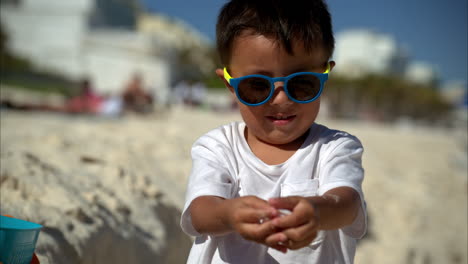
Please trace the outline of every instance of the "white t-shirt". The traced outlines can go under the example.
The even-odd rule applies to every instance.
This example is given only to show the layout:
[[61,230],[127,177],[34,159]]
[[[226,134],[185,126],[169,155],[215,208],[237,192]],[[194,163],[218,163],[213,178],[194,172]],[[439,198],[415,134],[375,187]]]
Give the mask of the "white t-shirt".
[[[188,234],[196,237],[188,259],[188,263],[319,263],[327,264],[340,263],[353,263],[357,240],[365,234],[367,225],[366,208],[361,186],[364,172],[361,163],[363,148],[358,139],[342,131],[331,130],[321,125],[313,124],[303,145],[284,163],[277,165],[268,165],[255,156],[250,149],[244,137],[245,123],[240,122],[233,123],[214,129],[197,140],[192,147],[192,156],[193,164],[186,195],[186,200],[181,220],[181,228]],[[360,212],[352,225],[336,230],[319,232],[316,239],[307,247],[297,250],[290,250],[285,254],[263,245],[246,240],[235,232],[219,236],[200,235],[193,227],[188,207],[195,198],[206,195],[223,197],[227,199],[249,195],[254,195],[264,199],[275,197],[295,195],[308,196],[322,195],[331,189],[344,186],[351,187],[359,193],[361,200]]]

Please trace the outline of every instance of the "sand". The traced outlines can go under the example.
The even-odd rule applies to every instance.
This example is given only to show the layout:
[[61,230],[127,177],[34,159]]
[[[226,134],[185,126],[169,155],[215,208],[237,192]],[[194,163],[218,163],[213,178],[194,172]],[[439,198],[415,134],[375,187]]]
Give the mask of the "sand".
[[[240,118],[238,114],[177,107],[145,117],[128,115],[117,119],[93,117],[68,116],[63,114],[1,111],[1,134],[0,214],[9,214],[44,225],[36,250],[42,263],[184,263],[192,240],[181,232],[178,224],[188,176],[191,166],[190,149],[195,139],[215,127]],[[359,137],[365,146],[364,165],[366,176],[363,186],[369,213],[369,232],[360,243],[356,255],[356,263],[415,263],[467,263],[467,133],[460,129],[446,129],[408,125],[386,125],[361,122],[333,121],[319,118],[318,122],[334,128],[345,130]]]

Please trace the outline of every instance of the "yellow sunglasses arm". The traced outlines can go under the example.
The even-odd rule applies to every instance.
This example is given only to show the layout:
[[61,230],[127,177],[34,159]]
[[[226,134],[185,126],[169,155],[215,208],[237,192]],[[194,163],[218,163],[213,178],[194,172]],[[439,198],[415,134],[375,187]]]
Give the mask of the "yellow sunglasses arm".
[[229,84],[230,84],[230,79],[232,78],[227,71],[226,67],[225,66],[223,71],[224,73],[224,77]]
[[330,71],[330,62],[327,62],[327,68],[325,72],[324,73],[324,74],[328,74]]

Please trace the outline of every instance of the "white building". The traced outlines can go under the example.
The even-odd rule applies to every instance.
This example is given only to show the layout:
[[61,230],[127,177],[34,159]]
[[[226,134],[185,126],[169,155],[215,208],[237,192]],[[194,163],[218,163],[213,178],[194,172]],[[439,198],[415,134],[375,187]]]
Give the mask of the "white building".
[[212,73],[215,66],[212,60],[206,58],[210,56],[210,45],[209,40],[183,21],[162,15],[155,15],[141,14],[137,20],[137,27],[138,31],[151,36],[159,47],[167,47],[172,49],[172,54],[165,54],[171,57],[171,61],[178,62],[177,70],[174,74],[174,79],[179,79],[190,78],[190,76],[178,76],[177,74],[181,72],[186,73],[192,71],[197,71],[205,75]]
[[407,56],[404,50],[397,44],[393,38],[387,35],[377,33],[367,30],[360,29],[341,32],[336,35],[336,45],[334,58],[337,63],[335,70],[337,73],[353,77],[358,77],[368,73],[384,74],[393,73],[403,73],[405,69],[407,61]]
[[167,95],[170,83],[170,66],[165,57],[156,55],[153,48],[151,38],[148,36],[137,32],[121,30],[94,30],[86,35],[82,46],[83,48],[82,73],[92,79],[98,91],[113,94],[119,93],[135,74],[142,76],[144,85],[146,89],[150,89],[158,97],[164,100]]
[[334,58],[337,64],[333,71],[339,74],[350,77],[359,77],[368,74],[379,74],[384,75],[395,74],[414,82],[422,84],[429,84],[436,85],[438,80],[438,73],[434,66],[423,62],[414,62],[409,60],[409,56],[405,50],[396,42],[394,38],[388,35],[374,32],[366,29],[355,29],[341,32],[336,35],[336,44]]
[[78,78],[82,73],[82,67],[83,63],[82,56],[82,43],[88,31],[87,24],[87,18],[93,6],[93,0],[76,0],[72,1],[50,0],[19,0],[15,1],[2,1],[0,12],[0,20],[4,29],[8,35],[9,40],[8,47],[12,52],[29,60],[38,68],[41,68],[62,73],[73,78]]
[[428,85],[436,85],[438,81],[439,77],[437,72],[434,66],[427,63],[421,62],[412,62],[408,64],[407,69],[405,73],[406,78],[411,81],[416,83]]
[[[8,48],[15,54],[28,59],[39,70],[54,72],[75,80],[85,77],[89,78],[98,92],[108,94],[118,94],[135,73],[139,73],[143,80],[145,88],[149,89],[160,99],[165,100],[169,92],[169,88],[174,81],[174,72],[181,69],[175,60],[176,54],[180,51],[178,42],[190,43],[198,47],[205,45],[201,36],[187,34],[187,30],[177,29],[184,26],[179,23],[173,26],[169,33],[163,30],[168,27],[169,22],[165,22],[166,28],[161,26],[161,30],[151,30],[148,22],[144,23],[141,31],[133,30],[129,27],[111,28],[97,28],[93,27],[96,14],[101,15],[108,12],[98,12],[98,8],[109,8],[107,6],[123,2],[100,0],[3,0],[0,13],[1,23],[9,38]],[[138,18],[134,23],[134,28],[140,23]],[[127,10],[121,5],[122,12],[133,12]],[[198,57],[197,61],[208,61]],[[151,21],[145,15],[145,21]],[[111,17],[115,20],[120,17]]]

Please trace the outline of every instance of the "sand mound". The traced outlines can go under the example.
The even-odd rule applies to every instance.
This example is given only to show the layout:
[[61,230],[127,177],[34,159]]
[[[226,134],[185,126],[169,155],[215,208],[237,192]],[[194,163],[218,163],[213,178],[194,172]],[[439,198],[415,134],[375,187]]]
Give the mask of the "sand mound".
[[[1,214],[9,214],[44,225],[37,248],[41,263],[184,263],[192,241],[179,228],[179,220],[187,179],[191,166],[190,149],[195,139],[216,126],[239,119],[238,115],[177,108],[148,117],[124,117],[120,119],[107,119],[88,117],[76,117],[47,113],[24,113],[9,111],[1,111],[1,172],[0,176]],[[370,227],[368,236],[359,245],[355,263],[467,263],[467,181],[466,132],[410,127],[403,128],[362,123],[338,122],[322,122],[328,126],[345,130],[358,136],[365,146],[364,166],[366,170],[364,190],[368,204]]]

